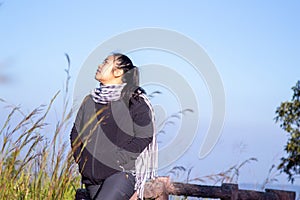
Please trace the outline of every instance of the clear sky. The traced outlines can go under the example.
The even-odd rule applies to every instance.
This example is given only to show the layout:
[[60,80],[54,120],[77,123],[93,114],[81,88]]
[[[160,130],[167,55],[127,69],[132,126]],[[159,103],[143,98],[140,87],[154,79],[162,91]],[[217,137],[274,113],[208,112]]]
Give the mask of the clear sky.
[[[48,103],[51,97],[64,86],[66,62],[64,53],[68,53],[71,60],[71,91],[76,90],[75,83],[83,64],[92,51],[105,41],[121,33],[135,29],[154,27],[175,31],[186,36],[202,47],[213,62],[221,78],[224,87],[226,100],[226,114],[222,134],[217,144],[210,154],[203,159],[198,159],[199,148],[209,125],[211,113],[210,97],[202,78],[193,77],[193,72],[185,74],[184,63],[178,58],[164,52],[147,50],[131,53],[134,62],[139,66],[149,63],[155,63],[172,66],[175,71],[182,74],[193,88],[199,102],[200,124],[198,133],[189,149],[179,160],[161,171],[162,173],[176,165],[181,165],[187,168],[193,166],[193,177],[217,173],[251,157],[257,158],[259,162],[252,162],[242,169],[239,179],[241,183],[249,183],[260,184],[265,179],[272,164],[279,164],[280,157],[284,155],[283,149],[287,139],[285,134],[274,121],[275,109],[282,101],[290,100],[292,93],[291,88],[300,78],[300,50],[299,1],[177,1],[137,1],[42,1],[2,1],[0,8],[0,75],[9,78],[7,82],[0,82],[0,97],[7,101],[21,106],[26,112],[39,105]],[[161,103],[167,115],[177,111],[176,101],[170,104]],[[159,139],[165,144],[177,135],[171,133],[173,129],[169,127],[169,131]],[[286,175],[277,176],[280,184],[286,184]],[[163,96],[154,98],[155,103],[164,102]],[[57,112],[51,120],[55,123]],[[60,106],[56,105],[56,110],[59,114]],[[1,113],[7,112],[1,107]],[[5,115],[1,114],[1,122]],[[100,63],[103,58],[98,58]],[[300,185],[299,179],[296,184]]]

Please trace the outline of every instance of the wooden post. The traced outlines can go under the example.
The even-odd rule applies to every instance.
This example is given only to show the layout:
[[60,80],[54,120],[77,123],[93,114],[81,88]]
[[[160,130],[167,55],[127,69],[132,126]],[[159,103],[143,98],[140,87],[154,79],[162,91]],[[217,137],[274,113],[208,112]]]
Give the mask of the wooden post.
[[145,184],[145,189],[146,187],[144,194],[144,198],[148,198],[153,199],[153,198],[157,200],[168,200],[168,196],[169,196],[167,187],[168,188],[170,184],[170,178],[168,177],[159,177]]
[[168,194],[164,192],[165,193],[161,193],[159,197],[158,195],[157,199],[156,197],[155,200],[168,200],[169,199],[169,195]]

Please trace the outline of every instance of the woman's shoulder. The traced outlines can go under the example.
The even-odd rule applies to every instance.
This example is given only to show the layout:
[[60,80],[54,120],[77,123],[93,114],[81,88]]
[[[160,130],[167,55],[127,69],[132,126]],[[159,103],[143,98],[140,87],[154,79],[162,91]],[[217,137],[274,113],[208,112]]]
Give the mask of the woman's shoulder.
[[130,103],[129,108],[130,112],[133,117],[134,122],[141,126],[145,126],[154,121],[154,111],[152,107],[151,103],[147,96],[145,91],[141,88],[138,88],[132,96],[130,100]]
[[134,107],[139,106],[145,106],[150,108],[151,107],[151,103],[148,97],[147,96],[146,92],[142,87],[138,87],[133,93],[130,99],[130,100],[129,104]]
[[83,105],[89,103],[92,99],[92,98],[91,94],[86,95],[83,99],[82,104]]
[[89,94],[85,96],[82,101],[80,107],[82,109],[86,109],[87,106],[91,104],[93,100],[92,101],[92,96]]

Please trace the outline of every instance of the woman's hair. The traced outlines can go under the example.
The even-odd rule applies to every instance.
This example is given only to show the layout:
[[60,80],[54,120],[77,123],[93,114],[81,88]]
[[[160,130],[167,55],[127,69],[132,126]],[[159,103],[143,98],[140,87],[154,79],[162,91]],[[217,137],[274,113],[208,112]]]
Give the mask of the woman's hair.
[[121,93],[122,98],[124,98],[125,102],[129,102],[129,99],[139,87],[139,71],[137,67],[133,65],[132,61],[126,55],[119,53],[113,53],[114,61],[118,69],[123,69],[124,75],[123,73],[122,81],[123,83],[127,83],[122,91],[122,95]]

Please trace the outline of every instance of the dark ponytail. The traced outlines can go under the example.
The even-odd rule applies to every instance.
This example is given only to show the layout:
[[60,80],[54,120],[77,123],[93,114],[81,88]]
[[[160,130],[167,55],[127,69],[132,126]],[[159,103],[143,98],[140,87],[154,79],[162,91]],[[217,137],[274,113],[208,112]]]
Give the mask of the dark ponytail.
[[[139,85],[139,69],[135,66],[134,66],[132,62],[126,55],[118,53],[114,53],[113,56],[114,56],[114,60],[118,69],[123,69],[124,75],[123,73],[122,82],[127,84],[125,86],[123,89],[121,95],[124,100],[124,102],[128,103],[131,96],[140,88]],[[141,88],[140,90],[143,92],[144,92]]]

